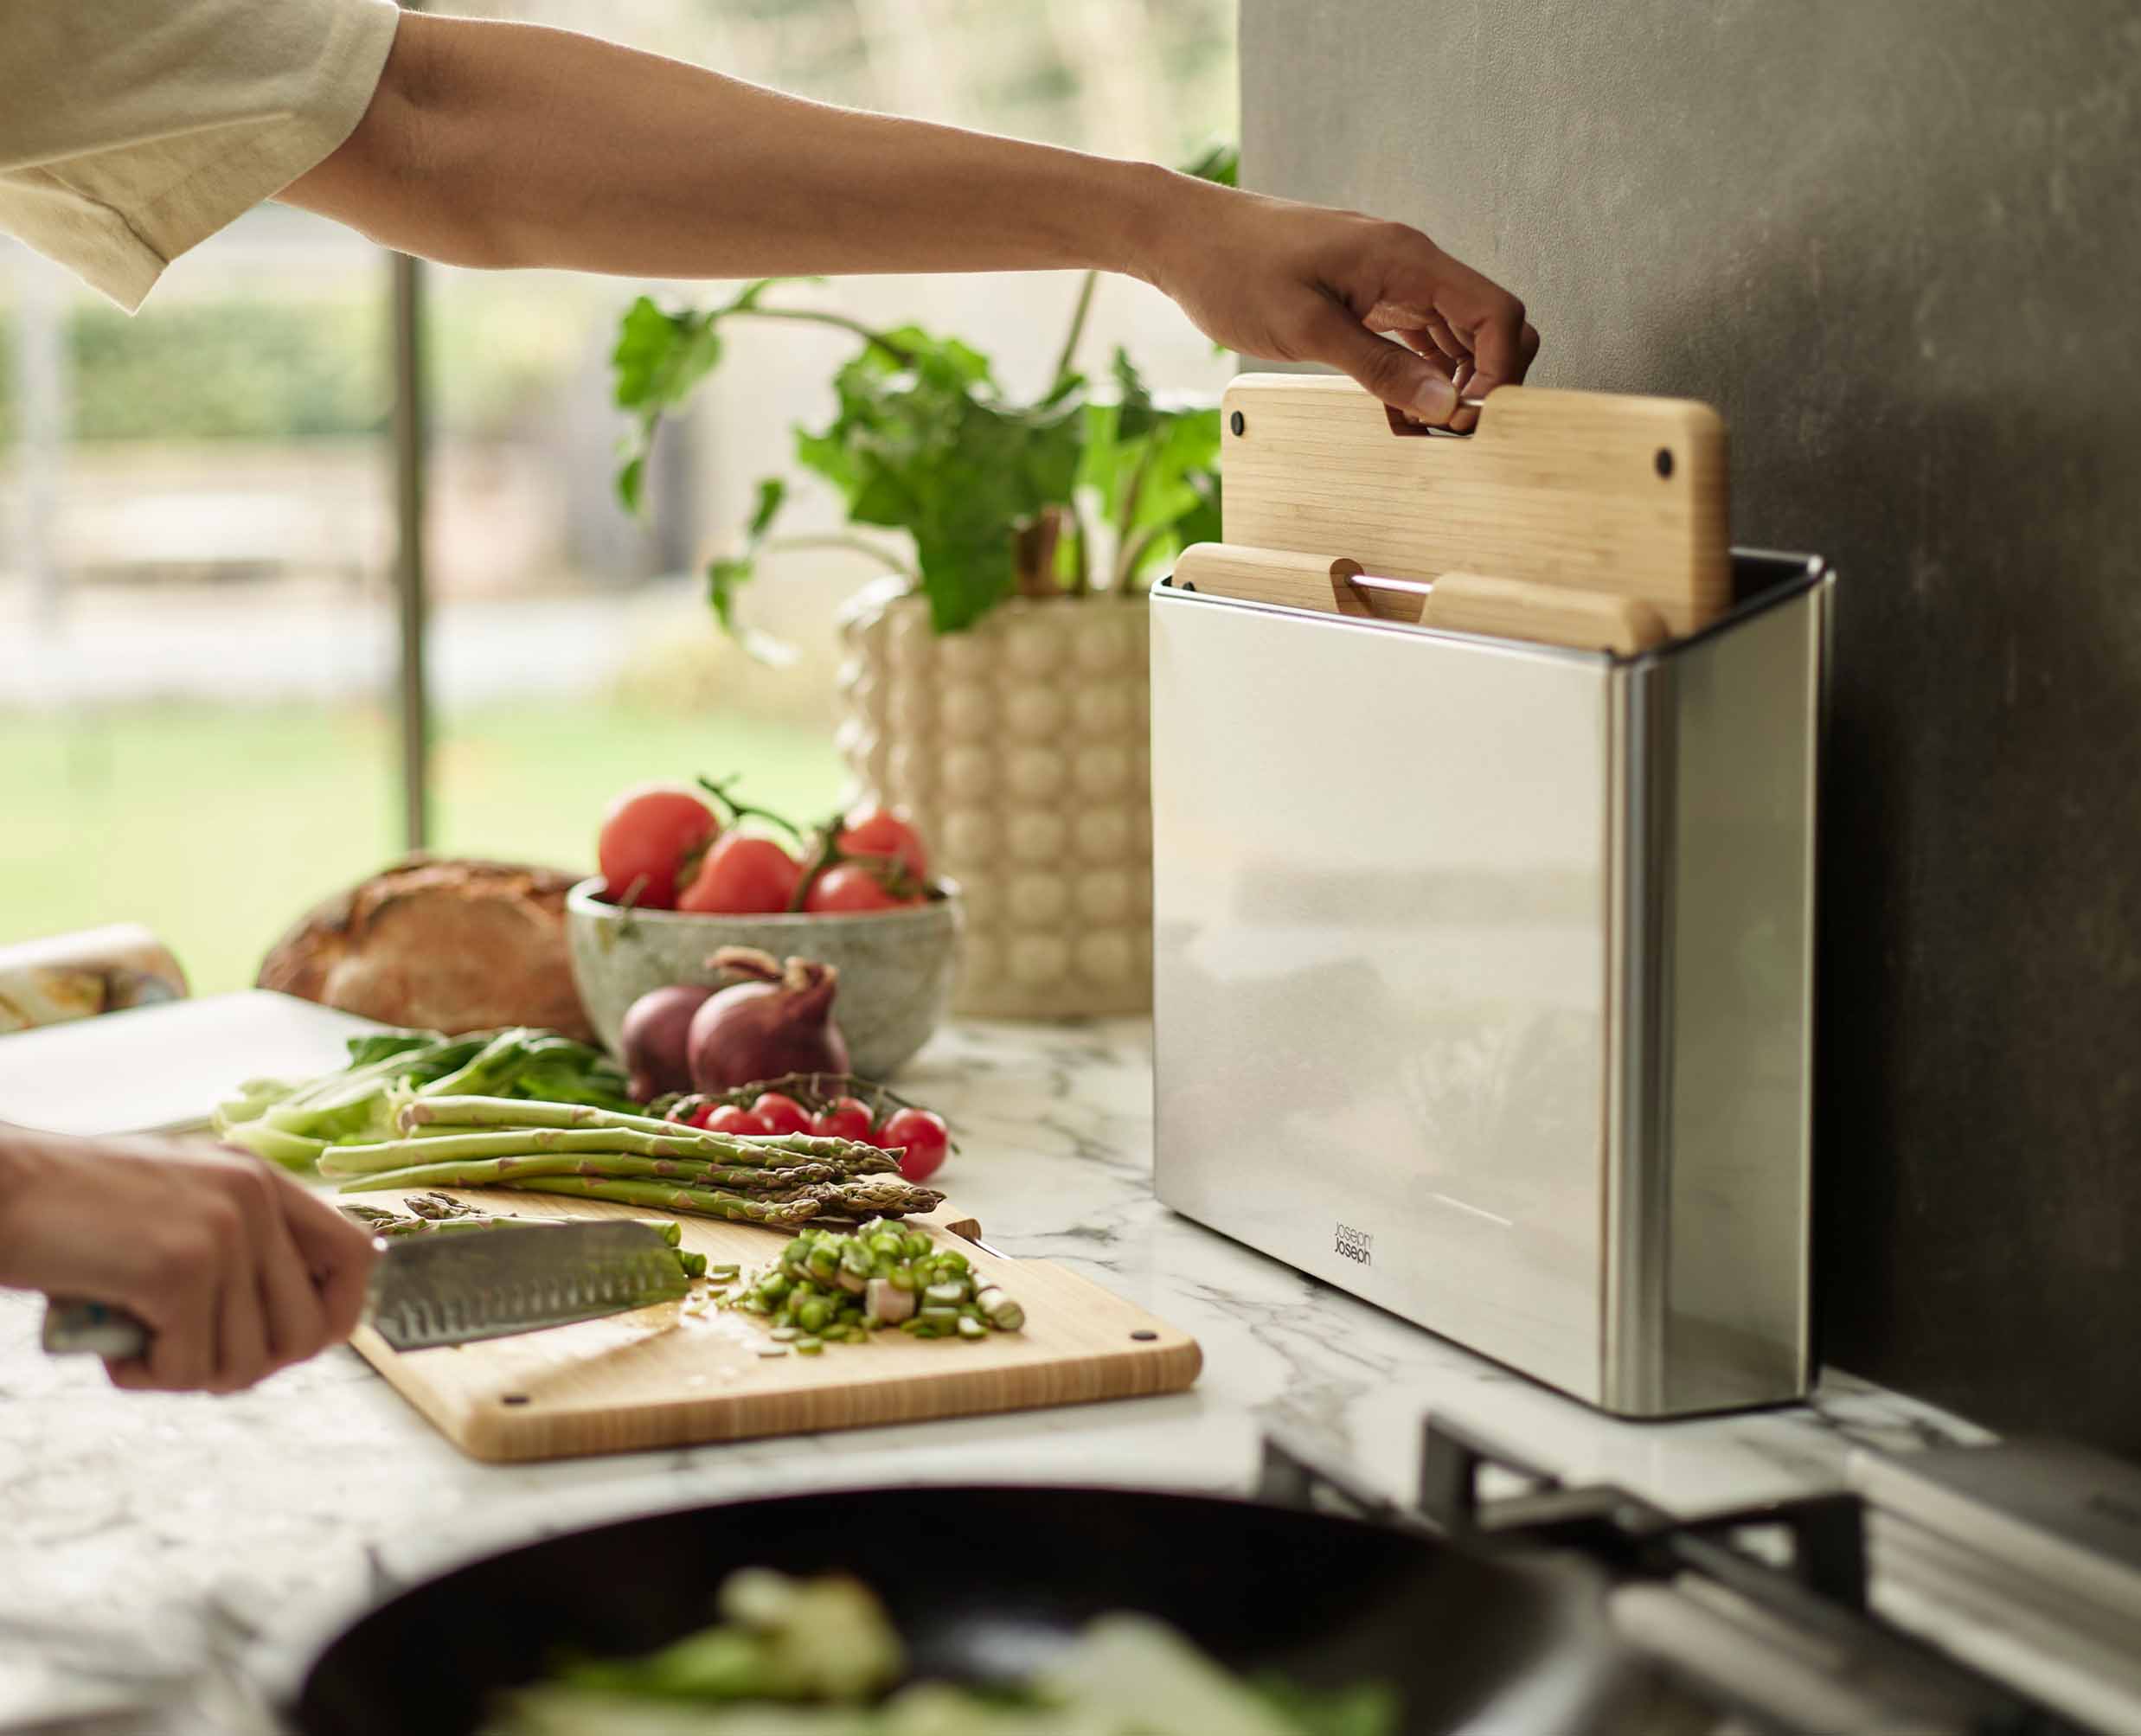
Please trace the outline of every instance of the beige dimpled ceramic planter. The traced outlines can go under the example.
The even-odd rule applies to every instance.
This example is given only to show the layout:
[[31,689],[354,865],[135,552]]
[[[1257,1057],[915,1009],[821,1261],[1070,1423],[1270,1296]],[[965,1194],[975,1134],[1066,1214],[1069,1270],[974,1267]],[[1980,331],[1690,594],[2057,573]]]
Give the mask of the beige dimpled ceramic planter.
[[968,926],[954,1010],[975,1016],[1049,1017],[1143,1012],[1151,1009],[1151,819],[1149,804],[1147,603],[1143,596],[1007,600],[967,632],[936,635],[925,601],[889,585],[863,593],[844,615],[843,753],[869,793],[910,810],[939,868],[964,887]]

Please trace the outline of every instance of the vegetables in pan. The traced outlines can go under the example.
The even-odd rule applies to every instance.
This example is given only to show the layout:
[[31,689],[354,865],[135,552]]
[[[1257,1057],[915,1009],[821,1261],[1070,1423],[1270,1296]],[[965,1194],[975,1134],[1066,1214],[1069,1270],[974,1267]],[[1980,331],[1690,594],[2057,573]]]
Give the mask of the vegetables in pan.
[[344,1178],[343,1193],[389,1188],[490,1187],[563,1195],[792,1228],[818,1216],[859,1219],[927,1212],[942,1203],[942,1195],[909,1183],[897,1173],[897,1157],[872,1145],[809,1133],[743,1137],[594,1106],[415,1093],[393,1111],[393,1137],[325,1149],[319,1161],[322,1174]]
[[991,1683],[985,1693],[946,1681],[909,1680],[909,1659],[883,1605],[868,1587],[843,1575],[797,1580],[761,1567],[732,1574],[718,1595],[720,1623],[640,1659],[567,1661],[546,1682],[502,1698],[484,1736],[1395,1736],[1400,1722],[1395,1695],[1377,1683],[1320,1693],[1275,1677],[1245,1682],[1224,1669],[1165,1624],[1129,1612],[1105,1614],[1021,1682]]
[[330,1146],[370,1143],[391,1136],[396,1109],[410,1097],[470,1095],[616,1110],[633,1108],[624,1074],[597,1049],[548,1030],[512,1028],[449,1038],[434,1032],[393,1029],[349,1039],[350,1064],[338,1072],[299,1083],[261,1079],[247,1082],[214,1111],[213,1128],[224,1141],[295,1169],[311,1169]]

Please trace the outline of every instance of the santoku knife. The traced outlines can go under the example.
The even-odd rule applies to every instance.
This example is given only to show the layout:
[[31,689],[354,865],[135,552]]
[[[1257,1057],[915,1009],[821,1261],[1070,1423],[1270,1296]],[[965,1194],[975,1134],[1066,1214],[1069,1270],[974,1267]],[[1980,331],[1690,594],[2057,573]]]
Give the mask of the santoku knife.
[[[496,1228],[479,1233],[386,1241],[369,1286],[363,1319],[397,1352],[454,1345],[575,1323],[684,1297],[689,1285],[676,1252],[655,1227],[640,1222],[588,1220]],[[120,1361],[141,1356],[151,1334],[132,1314],[101,1304],[55,1299],[47,1307],[42,1342],[53,1354],[91,1354]]]

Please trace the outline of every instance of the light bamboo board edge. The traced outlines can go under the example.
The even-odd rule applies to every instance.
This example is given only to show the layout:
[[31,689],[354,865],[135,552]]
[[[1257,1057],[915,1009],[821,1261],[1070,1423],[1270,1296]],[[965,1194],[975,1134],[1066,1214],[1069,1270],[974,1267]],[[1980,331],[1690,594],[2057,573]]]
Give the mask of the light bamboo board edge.
[[[480,1460],[504,1463],[677,1446],[1165,1393],[1187,1389],[1200,1373],[1202,1355],[1194,1338],[1058,1265],[990,1255],[949,1230],[960,1215],[949,1206],[916,1225],[963,1253],[1026,1308],[1027,1328],[977,1342],[920,1340],[888,1332],[862,1345],[829,1344],[819,1357],[759,1355],[772,1342],[754,1317],[679,1304],[465,1346],[398,1354],[367,1327],[351,1342],[392,1386],[462,1451]],[[755,1227],[683,1217],[683,1244],[715,1260],[763,1265],[787,1238]],[[439,1189],[495,1211],[533,1217],[651,1217],[662,1215],[599,1202],[497,1191]],[[362,1197],[388,1206],[402,1196],[384,1191]]]
[[1427,598],[1373,587],[1352,560],[1201,542],[1185,548],[1175,561],[1174,584],[1199,593],[1356,618],[1375,618],[1500,638],[1626,655],[1652,648],[1667,637],[1665,623],[1654,607],[1640,599],[1587,589],[1456,572],[1439,574]]
[[1470,437],[1394,433],[1381,404],[1348,381],[1317,375],[1243,375],[1224,394],[1221,452],[1223,540],[1228,544],[1355,560],[1370,574],[1431,580],[1452,571],[1599,590],[1638,599],[1655,607],[1676,636],[1694,631],[1722,614],[1731,601],[1726,439],[1722,420],[1705,404],[1680,400],[1510,387],[1490,394]]

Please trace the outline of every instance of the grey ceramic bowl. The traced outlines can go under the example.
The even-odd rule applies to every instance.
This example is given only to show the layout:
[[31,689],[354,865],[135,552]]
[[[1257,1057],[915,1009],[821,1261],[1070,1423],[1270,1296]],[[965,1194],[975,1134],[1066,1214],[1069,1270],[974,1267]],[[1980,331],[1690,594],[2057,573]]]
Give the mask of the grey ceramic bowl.
[[616,1053],[623,1015],[637,998],[651,989],[674,983],[715,983],[721,977],[707,962],[721,946],[755,947],[782,959],[797,955],[830,964],[839,972],[833,1014],[849,1047],[853,1071],[874,1080],[886,1080],[926,1042],[946,1013],[956,973],[964,909],[956,886],[943,881],[947,896],[908,908],[856,915],[728,915],[621,909],[598,898],[604,882],[597,876],[574,886],[567,898],[567,929],[574,978],[588,1016],[606,1045]]

